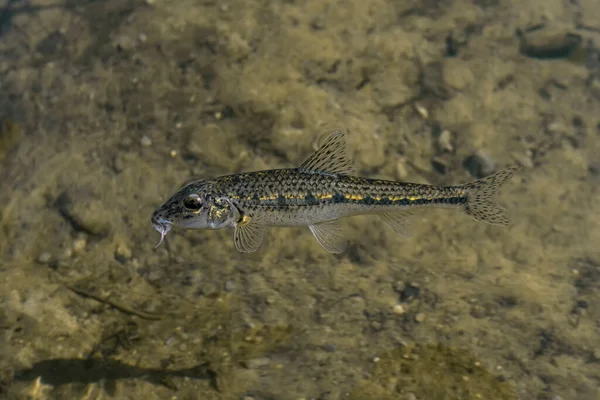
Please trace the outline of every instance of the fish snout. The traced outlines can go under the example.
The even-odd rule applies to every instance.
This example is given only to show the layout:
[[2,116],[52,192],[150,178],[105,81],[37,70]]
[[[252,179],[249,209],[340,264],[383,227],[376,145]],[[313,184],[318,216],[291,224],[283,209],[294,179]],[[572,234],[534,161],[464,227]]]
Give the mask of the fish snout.
[[161,238],[156,246],[157,249],[163,241],[165,237],[172,227],[172,223],[164,217],[164,211],[162,208],[153,212],[151,219],[151,222],[155,230],[161,234]]

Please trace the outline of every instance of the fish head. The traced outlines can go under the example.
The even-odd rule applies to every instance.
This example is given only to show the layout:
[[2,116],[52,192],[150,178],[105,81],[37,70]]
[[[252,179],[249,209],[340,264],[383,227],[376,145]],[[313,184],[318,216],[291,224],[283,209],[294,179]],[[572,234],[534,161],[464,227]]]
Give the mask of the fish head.
[[204,190],[200,190],[193,187],[184,187],[174,195],[160,207],[153,212],[151,219],[152,224],[155,230],[161,234],[161,238],[156,247],[160,245],[169,231],[174,227],[186,229],[219,229],[230,225],[238,220],[240,215],[237,209],[230,199],[212,194]]

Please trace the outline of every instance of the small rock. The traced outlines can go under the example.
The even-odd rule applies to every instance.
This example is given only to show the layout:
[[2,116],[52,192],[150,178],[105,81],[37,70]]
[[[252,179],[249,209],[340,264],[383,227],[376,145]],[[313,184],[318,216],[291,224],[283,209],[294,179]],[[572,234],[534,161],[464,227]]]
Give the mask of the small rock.
[[596,176],[600,175],[600,162],[598,161],[592,161],[588,166],[588,172],[593,175]]
[[408,284],[400,293],[400,299],[402,302],[406,302],[411,300],[419,296],[420,292],[420,288],[413,284]]
[[414,107],[417,112],[423,119],[427,119],[429,117],[429,113],[427,109],[425,107],[418,104],[415,104]]
[[73,249],[69,247],[66,247],[63,252],[61,258],[62,260],[66,260],[70,259],[73,255]]
[[125,244],[123,243],[119,243],[115,252],[115,258],[119,261],[123,262],[126,260],[130,259],[132,256],[132,252],[130,248]]
[[445,60],[442,71],[443,80],[445,84],[452,89],[461,90],[469,86],[475,79],[472,71],[469,66],[469,62],[458,58],[449,58]]
[[491,157],[488,153],[482,150],[477,150],[474,154],[466,158],[463,164],[464,168],[468,170],[470,174],[478,178],[482,178],[491,174],[495,171],[496,167],[496,163]]
[[62,193],[55,202],[55,206],[59,209],[60,214],[67,220],[76,231],[82,231],[88,234],[102,236],[106,235],[111,230],[110,217],[113,213],[106,209],[105,203],[100,200],[100,196],[90,190],[82,189],[71,189]]
[[404,160],[399,160],[396,165],[396,169],[395,174],[396,172],[396,178],[401,181],[405,180],[408,176],[408,172]]
[[417,315],[416,313],[415,320],[416,322],[420,323],[424,321],[426,317],[424,313],[418,313]]
[[38,257],[37,261],[42,264],[46,264],[49,263],[52,258],[52,255],[48,252],[42,252]]
[[134,39],[130,38],[129,36],[123,35],[119,35],[116,39],[114,43],[118,50],[127,50],[131,49],[135,47],[135,43]]
[[227,280],[229,281],[226,281],[224,287],[226,292],[232,292],[236,290],[237,286],[235,282],[231,280]]
[[81,236],[74,240],[74,241],[72,245],[73,252],[76,253],[80,253],[84,250],[87,245],[87,240],[85,236]]
[[578,48],[582,45],[584,39],[580,35],[557,29],[542,29],[526,33],[518,32],[520,36],[520,52],[529,57],[540,59],[552,59],[567,58]]
[[402,281],[396,281],[394,285],[394,291],[398,292],[396,293],[401,293],[405,288],[406,286],[404,282]]
[[323,350],[327,352],[332,353],[336,351],[336,346],[333,344],[328,343],[323,346]]
[[449,130],[445,129],[440,134],[436,142],[438,150],[443,153],[452,153],[454,150],[453,140],[453,136],[451,132]]
[[471,308],[470,315],[473,317],[478,319],[483,318],[487,315],[487,312],[486,308],[480,305],[475,305]]
[[152,144],[152,139],[147,136],[143,136],[140,141],[140,142],[143,147],[150,147]]
[[431,162],[433,168],[437,173],[442,174],[442,175],[446,173],[448,168],[446,161],[439,157],[434,157]]
[[531,154],[517,155],[515,157],[515,161],[525,168],[530,169],[534,167],[534,162],[532,158],[532,154],[530,153]]
[[382,325],[381,323],[377,321],[372,321],[370,325],[373,330],[376,331],[381,331],[382,329]]
[[269,358],[264,357],[248,360],[243,363],[246,368],[249,369],[254,369],[263,368],[269,365],[271,361]]
[[124,166],[123,157],[122,159],[121,155],[117,155],[113,158],[113,162],[112,165],[113,169],[116,173],[120,173],[124,170]]
[[393,312],[398,315],[401,315],[405,314],[407,310],[406,309],[403,305],[399,304],[398,304],[393,307]]

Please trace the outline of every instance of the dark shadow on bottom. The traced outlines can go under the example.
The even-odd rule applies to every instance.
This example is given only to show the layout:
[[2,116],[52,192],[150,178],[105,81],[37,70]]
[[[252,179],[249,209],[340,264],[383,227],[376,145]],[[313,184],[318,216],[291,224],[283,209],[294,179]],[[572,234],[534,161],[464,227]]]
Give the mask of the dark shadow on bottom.
[[216,374],[209,368],[208,364],[203,363],[190,368],[175,370],[167,370],[148,368],[144,368],[128,365],[118,361],[92,358],[88,359],[51,359],[38,362],[32,368],[16,372],[14,376],[14,381],[32,381],[40,377],[45,384],[56,386],[73,383],[87,384],[104,382],[103,387],[110,395],[114,395],[115,381],[125,379],[138,378],[156,384],[165,386],[173,390],[178,389],[170,379],[180,377],[210,380],[212,386],[216,389]]

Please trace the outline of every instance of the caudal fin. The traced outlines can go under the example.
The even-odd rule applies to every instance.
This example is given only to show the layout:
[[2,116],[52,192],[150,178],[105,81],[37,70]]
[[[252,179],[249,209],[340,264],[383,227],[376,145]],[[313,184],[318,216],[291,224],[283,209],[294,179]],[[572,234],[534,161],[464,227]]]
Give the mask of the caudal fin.
[[519,166],[512,166],[487,177],[466,184],[462,186],[468,193],[468,200],[463,210],[474,219],[494,225],[498,225],[505,226],[511,224],[505,209],[496,203],[496,197],[500,189],[514,174],[523,168]]

